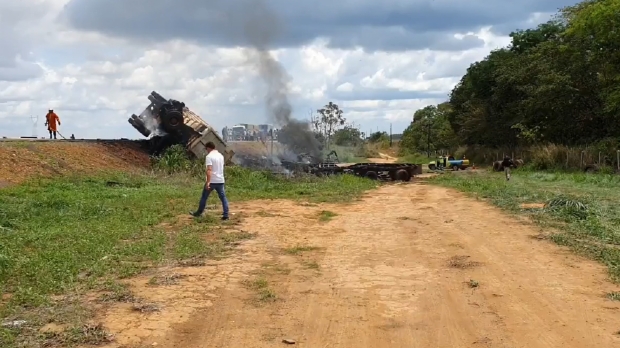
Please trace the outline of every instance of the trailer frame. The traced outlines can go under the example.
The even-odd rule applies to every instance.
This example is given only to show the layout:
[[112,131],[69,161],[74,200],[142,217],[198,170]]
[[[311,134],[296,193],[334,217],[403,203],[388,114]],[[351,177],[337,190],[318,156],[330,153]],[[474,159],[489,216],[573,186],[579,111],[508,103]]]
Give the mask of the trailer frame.
[[345,174],[351,174],[356,176],[363,177],[373,180],[400,181],[409,182],[416,175],[422,174],[422,165],[410,163],[357,163],[349,165],[341,165],[331,162],[326,162],[310,167],[310,172],[318,176]]

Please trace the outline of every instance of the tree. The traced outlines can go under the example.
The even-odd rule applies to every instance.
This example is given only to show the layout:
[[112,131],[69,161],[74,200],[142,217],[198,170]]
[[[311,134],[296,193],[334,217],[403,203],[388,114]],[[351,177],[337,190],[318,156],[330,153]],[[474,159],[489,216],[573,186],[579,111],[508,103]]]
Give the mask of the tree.
[[368,140],[372,143],[375,143],[389,141],[389,134],[388,136],[387,132],[382,132],[376,131],[378,132],[371,133]]
[[446,103],[442,103],[437,106],[432,105],[416,111],[414,115],[414,120],[403,133],[400,143],[400,151],[404,154],[411,152],[423,152],[444,149],[448,149],[457,144],[457,140],[448,119],[448,115],[451,110],[450,104]]
[[343,115],[343,110],[340,109],[338,105],[332,102],[330,102],[322,108],[317,110],[318,115],[313,118],[312,122],[315,132],[321,134],[325,137],[327,146],[329,149],[329,142],[336,131],[345,124],[346,120]]
[[490,147],[510,147],[540,143],[554,143],[566,145],[591,144],[606,139],[620,139],[620,29],[620,0],[587,0],[578,4],[562,9],[555,18],[534,28],[512,32],[510,45],[492,52],[482,60],[471,65],[449,95],[449,108],[439,112],[440,105],[416,111],[413,122],[404,133],[401,146],[405,151],[419,151],[427,149],[429,134],[431,150],[460,145],[478,145]]
[[359,129],[356,128],[352,125],[347,125],[342,128],[335,131],[332,138],[335,144],[341,146],[355,146],[359,145],[362,141],[362,134]]

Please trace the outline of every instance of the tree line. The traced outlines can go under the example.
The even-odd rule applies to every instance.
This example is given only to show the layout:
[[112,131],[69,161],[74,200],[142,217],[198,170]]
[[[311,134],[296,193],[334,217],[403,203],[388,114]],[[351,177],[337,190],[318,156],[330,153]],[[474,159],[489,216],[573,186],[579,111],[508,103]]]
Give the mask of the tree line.
[[465,74],[451,92],[448,101],[416,111],[411,125],[404,131],[400,146],[406,151],[424,152],[445,149],[453,149],[459,146],[498,148],[512,148],[546,144],[581,146],[604,143],[609,147],[618,148],[620,136],[620,15],[620,0],[589,0],[562,9],[550,20],[532,29],[514,31],[510,34],[511,42],[507,47],[492,51],[485,59],[470,65]]

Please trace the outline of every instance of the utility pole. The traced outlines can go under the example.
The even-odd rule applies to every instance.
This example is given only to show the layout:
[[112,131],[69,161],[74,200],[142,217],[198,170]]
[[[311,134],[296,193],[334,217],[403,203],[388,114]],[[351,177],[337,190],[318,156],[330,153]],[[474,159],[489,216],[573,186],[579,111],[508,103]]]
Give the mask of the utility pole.
[[37,138],[38,130],[37,131],[38,124],[38,120],[39,116],[32,116],[32,115],[30,116],[32,123],[33,121],[32,136],[32,137]]
[[393,143],[392,138],[392,123],[390,123],[390,146],[391,148]]

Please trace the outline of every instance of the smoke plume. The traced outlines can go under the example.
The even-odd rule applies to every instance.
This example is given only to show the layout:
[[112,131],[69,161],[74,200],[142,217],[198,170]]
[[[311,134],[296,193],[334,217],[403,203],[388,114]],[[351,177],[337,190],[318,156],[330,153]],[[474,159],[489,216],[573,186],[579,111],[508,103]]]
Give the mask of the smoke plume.
[[292,107],[288,99],[290,78],[284,68],[273,56],[269,50],[269,46],[274,40],[282,28],[275,12],[263,0],[255,0],[245,11],[247,16],[244,25],[244,32],[251,48],[248,57],[251,63],[255,65],[261,78],[265,84],[266,90],[265,99],[268,117],[281,129],[286,129],[289,149],[297,153],[304,152],[317,157],[321,157],[320,145],[307,123],[296,120],[292,117]]

